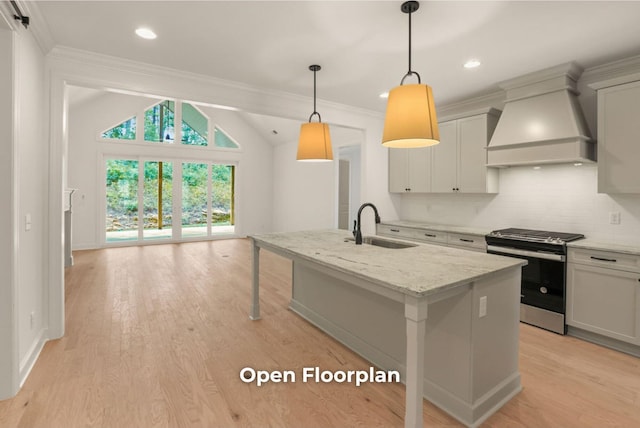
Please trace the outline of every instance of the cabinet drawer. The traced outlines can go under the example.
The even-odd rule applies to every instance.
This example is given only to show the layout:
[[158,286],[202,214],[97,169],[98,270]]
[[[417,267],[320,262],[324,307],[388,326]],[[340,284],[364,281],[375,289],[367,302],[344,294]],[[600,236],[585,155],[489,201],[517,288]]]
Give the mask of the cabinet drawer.
[[596,250],[578,249],[569,248],[568,253],[568,262],[590,265],[620,270],[640,273],[640,256],[630,254],[613,252]]
[[377,227],[377,234],[402,238],[418,241],[445,245],[447,242],[447,232],[415,228],[400,227],[388,225],[379,225]]
[[410,229],[402,227],[382,224],[376,224],[376,234],[381,235],[399,238],[410,238]]
[[447,244],[451,246],[482,251],[486,251],[486,241],[484,236],[470,235],[464,234],[448,233],[448,237]]

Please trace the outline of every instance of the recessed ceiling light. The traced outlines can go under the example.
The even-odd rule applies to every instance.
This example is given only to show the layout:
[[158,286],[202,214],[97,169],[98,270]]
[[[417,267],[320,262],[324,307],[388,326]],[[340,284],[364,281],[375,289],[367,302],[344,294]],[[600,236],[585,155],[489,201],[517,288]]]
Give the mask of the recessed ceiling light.
[[534,166],[533,169],[536,170],[540,170],[541,168],[541,166]]
[[481,63],[479,60],[475,59],[470,59],[464,64],[464,68],[470,69],[471,68],[475,68],[481,65]]
[[135,32],[139,37],[146,39],[154,39],[158,36],[150,29],[141,27],[141,28],[136,29]]
[[384,99],[388,98],[389,94],[388,92],[384,92],[380,94],[379,95],[380,98],[384,98]]
[[576,166],[580,166],[584,165],[580,162],[577,162],[572,165]]

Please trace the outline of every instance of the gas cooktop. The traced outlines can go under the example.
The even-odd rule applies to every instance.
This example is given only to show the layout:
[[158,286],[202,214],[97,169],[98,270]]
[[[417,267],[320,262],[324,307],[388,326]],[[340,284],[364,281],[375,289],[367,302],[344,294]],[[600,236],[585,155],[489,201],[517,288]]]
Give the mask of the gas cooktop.
[[581,234],[534,230],[514,228],[509,228],[492,231],[487,237],[499,238],[509,240],[546,243],[558,245],[563,245],[569,242],[584,238],[585,236]]

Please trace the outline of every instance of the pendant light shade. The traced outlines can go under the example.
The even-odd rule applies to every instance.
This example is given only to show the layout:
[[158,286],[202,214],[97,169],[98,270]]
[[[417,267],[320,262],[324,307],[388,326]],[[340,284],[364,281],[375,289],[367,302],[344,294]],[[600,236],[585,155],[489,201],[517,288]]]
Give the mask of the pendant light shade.
[[[309,122],[301,125],[297,155],[297,160],[302,161],[329,161],[333,160],[332,146],[328,124],[322,123],[320,115],[316,110],[316,72],[322,68],[318,65],[312,65],[308,68],[314,72],[314,110],[309,118]],[[318,122],[312,122],[313,116],[318,116]]]
[[389,93],[383,135],[383,146],[394,148],[406,148],[432,146],[439,143],[439,131],[431,87],[423,84],[411,84],[395,87]]
[[[401,10],[409,15],[409,70],[402,80],[400,84],[389,92],[383,134],[382,144],[387,147],[394,148],[412,148],[432,146],[440,142],[436,111],[431,87],[421,83],[419,74],[411,69],[411,14],[419,8],[419,3],[415,1],[408,1],[402,4]],[[403,85],[405,79],[414,74],[418,80],[418,84]]]
[[322,123],[309,122],[301,125],[300,133],[297,156],[297,160],[304,161],[328,161],[333,160],[331,141],[328,124]]

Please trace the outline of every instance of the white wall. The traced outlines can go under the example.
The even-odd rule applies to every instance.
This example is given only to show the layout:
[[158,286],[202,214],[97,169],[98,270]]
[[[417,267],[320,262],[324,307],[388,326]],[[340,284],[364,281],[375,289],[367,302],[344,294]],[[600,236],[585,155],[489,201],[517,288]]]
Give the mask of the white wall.
[[269,196],[272,192],[272,147],[245,122],[238,113],[204,106],[198,106],[211,120],[213,125],[217,125],[235,139],[242,146],[240,151],[216,150],[211,147],[187,147],[179,145],[162,145],[146,143],[109,143],[97,139],[100,132],[116,125],[156,103],[158,99],[127,94],[106,92],[71,106],[69,110],[68,186],[79,190],[74,194],[73,213],[73,249],[96,248],[100,246],[104,231],[102,211],[102,201],[104,181],[101,166],[105,154],[117,156],[138,155],[153,159],[176,159],[238,162],[236,187],[237,203],[236,231],[238,236],[256,233],[264,233],[271,230],[272,201]]
[[[0,28],[0,141],[0,199],[4,202],[0,215],[0,222],[3,226],[0,236],[0,345],[0,399],[13,395],[30,370],[46,339],[47,315],[44,304],[47,294],[47,279],[45,273],[48,226],[46,213],[48,198],[47,186],[47,172],[48,146],[44,137],[44,109],[45,103],[44,62],[42,52],[30,33],[25,28],[18,28],[14,33]],[[30,230],[25,229],[25,219],[28,214],[31,218]]]
[[335,228],[337,224],[336,189],[337,174],[334,162],[300,162],[296,160],[297,150],[297,141],[279,145],[274,149],[273,206],[273,232],[284,232],[313,229],[326,229]]
[[[585,165],[578,167],[571,165],[549,165],[535,171],[532,167],[513,167],[500,170],[500,193],[494,196],[455,194],[403,195],[402,202],[401,219],[430,222],[437,224],[449,224],[485,227],[492,229],[515,227],[582,233],[589,238],[623,244],[640,245],[640,195],[610,195],[597,193],[597,166]],[[609,223],[609,212],[621,212],[621,222],[618,226]]]
[[0,230],[0,400],[12,396],[17,390],[17,359],[15,310],[14,305],[16,291],[14,262],[15,258],[14,247],[14,211],[16,207],[16,202],[14,198],[14,153],[13,128],[13,90],[12,86],[13,78],[13,34],[9,29],[0,28],[0,95],[0,151],[0,200],[3,201],[0,211],[0,222],[3,226]]
[[[44,302],[46,294],[47,280],[45,272],[48,225],[47,211],[48,207],[48,145],[45,139],[44,129],[45,119],[44,112],[45,104],[44,57],[37,43],[29,31],[18,31],[16,39],[16,79],[15,88],[18,94],[16,145],[18,160],[18,190],[19,210],[17,222],[19,233],[18,339],[21,377],[24,378],[30,369],[45,340],[44,333],[47,326]],[[26,231],[25,222],[27,216],[31,217],[31,229]]]

